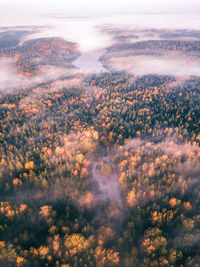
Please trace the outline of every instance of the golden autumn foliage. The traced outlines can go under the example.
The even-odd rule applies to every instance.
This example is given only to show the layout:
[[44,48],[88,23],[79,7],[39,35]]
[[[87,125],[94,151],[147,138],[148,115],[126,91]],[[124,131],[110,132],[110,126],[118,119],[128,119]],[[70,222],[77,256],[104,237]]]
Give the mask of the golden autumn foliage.
[[173,209],[177,204],[177,199],[175,198],[171,198],[169,202],[170,205]]
[[155,225],[155,223],[161,224],[163,220],[163,214],[160,212],[155,211],[153,212],[152,212],[151,216],[152,214],[152,221]]
[[27,210],[28,206],[25,204],[20,204],[19,211],[21,213],[25,212]]
[[155,252],[156,249],[152,244],[151,240],[148,238],[144,240],[142,244],[142,246],[144,250],[147,254],[153,254],[151,253]]
[[17,261],[16,259],[17,266],[21,266],[23,264],[24,260],[24,258],[22,257],[17,257]]
[[14,178],[13,181],[13,185],[16,187],[20,185],[22,185],[22,181],[19,179],[18,178]]
[[45,246],[40,246],[38,250],[39,256],[40,254],[41,258],[45,258],[49,252],[49,248]]
[[73,234],[68,236],[68,234],[65,238],[65,242],[64,240],[65,247],[70,251],[68,252],[75,254],[82,251],[83,250],[87,249],[89,246],[89,242],[84,236],[80,234],[75,234],[75,233]]
[[26,162],[25,165],[25,169],[26,169],[30,170],[34,168],[35,165],[33,161],[28,161],[30,162]]
[[142,243],[141,246],[144,252],[145,253],[154,257],[157,250],[162,249],[160,248],[165,248],[167,244],[167,242],[166,238],[161,235],[162,233],[162,231],[158,228],[157,227],[147,230],[145,238]]
[[40,215],[45,218],[49,217],[52,211],[52,207],[47,205],[43,206],[40,208]]
[[129,192],[126,199],[127,203],[130,207],[134,207],[135,205],[136,199],[135,190],[134,189],[130,191]]
[[53,244],[53,249],[54,253],[57,253],[59,249],[60,245],[59,241],[57,237],[54,237],[53,243],[52,246]]
[[[67,73],[58,81],[50,81],[28,88],[21,88],[13,94],[0,95],[0,193],[2,201],[0,205],[0,266],[60,266],[64,267],[83,266],[140,266],[144,267],[169,266],[197,266],[199,262],[199,186],[200,149],[199,144],[199,79],[195,77],[182,80],[166,75],[148,75],[137,77],[123,73],[103,73],[99,75],[84,75],[69,77]],[[20,69],[21,73],[30,77],[40,71],[28,66],[28,58],[13,54],[9,55],[15,58],[15,68]],[[49,44],[43,46],[38,39],[38,51],[32,48],[24,53],[29,56],[33,53],[34,57],[42,53],[48,62],[53,50]],[[60,60],[69,53],[63,46]],[[194,35],[193,32],[184,31],[184,35]],[[191,49],[191,42],[184,43]],[[196,41],[195,46],[198,53],[199,47]],[[127,42],[122,42],[125,47]]]
[[104,249],[100,246],[95,249],[95,257],[97,265],[98,266],[118,266],[119,262],[119,253],[114,251],[110,249],[108,250]]
[[5,159],[5,158],[2,157],[1,162],[0,160],[0,165],[5,166],[7,163]]
[[0,249],[4,248],[5,246],[5,241],[0,241]]

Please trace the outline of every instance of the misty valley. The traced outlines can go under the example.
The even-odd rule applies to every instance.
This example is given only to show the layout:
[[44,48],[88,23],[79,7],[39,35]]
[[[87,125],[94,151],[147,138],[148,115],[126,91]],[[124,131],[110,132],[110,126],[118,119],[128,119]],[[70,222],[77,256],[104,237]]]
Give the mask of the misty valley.
[[142,267],[171,266],[200,266],[200,31],[181,29],[147,29],[116,27],[109,25],[100,25],[97,30],[110,41],[102,48],[97,47],[90,51],[83,51],[79,43],[60,36],[42,35],[44,28],[36,27],[0,28],[0,266],[14,267],[45,266],[70,267],[108,266]]

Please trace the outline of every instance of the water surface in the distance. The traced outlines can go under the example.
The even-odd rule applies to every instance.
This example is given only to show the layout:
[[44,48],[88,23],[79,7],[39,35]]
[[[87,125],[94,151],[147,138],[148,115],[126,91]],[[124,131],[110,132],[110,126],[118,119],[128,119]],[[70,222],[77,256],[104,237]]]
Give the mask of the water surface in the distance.
[[99,60],[100,57],[104,54],[106,50],[104,49],[97,49],[99,50],[89,51],[82,52],[81,56],[76,60],[73,63],[75,66],[76,67],[81,70],[88,73],[93,72],[104,72],[106,71]]

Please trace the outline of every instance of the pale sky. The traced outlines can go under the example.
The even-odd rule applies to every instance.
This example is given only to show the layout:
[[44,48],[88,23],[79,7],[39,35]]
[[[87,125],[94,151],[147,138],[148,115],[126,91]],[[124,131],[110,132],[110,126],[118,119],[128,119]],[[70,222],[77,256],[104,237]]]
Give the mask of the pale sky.
[[[38,38],[59,36],[68,41],[76,42],[79,46],[80,50],[85,57],[83,61],[90,65],[85,59],[91,58],[96,60],[94,64],[99,64],[98,57],[94,57],[94,53],[100,53],[101,56],[104,52],[104,49],[112,44],[112,37],[101,30],[107,26],[109,27],[127,29],[191,29],[200,30],[200,0],[0,0],[0,31],[5,30],[1,27],[34,26],[41,27],[21,40],[22,43],[28,40]],[[192,65],[192,71],[195,67],[199,72],[199,69]],[[5,78],[3,73],[1,76]]]
[[31,11],[40,12],[66,12],[71,13],[79,11],[86,12],[104,13],[115,12],[173,12],[171,13],[189,12],[200,13],[200,0],[0,0],[0,6],[1,12],[4,11],[14,12],[18,11],[27,12]]
[[90,51],[107,47],[110,41],[108,36],[104,35],[98,30],[96,26],[100,26],[111,25],[115,27],[119,26],[141,28],[152,28],[193,29],[200,30],[200,0],[0,0],[0,27],[31,26],[44,26],[44,30],[36,33],[32,38],[59,36],[64,38],[69,41],[73,41],[79,43],[82,51]]

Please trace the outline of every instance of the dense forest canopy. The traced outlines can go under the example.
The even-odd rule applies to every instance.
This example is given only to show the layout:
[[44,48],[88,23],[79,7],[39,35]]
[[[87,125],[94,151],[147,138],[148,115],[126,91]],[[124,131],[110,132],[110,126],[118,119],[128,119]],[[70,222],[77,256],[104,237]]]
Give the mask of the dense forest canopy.
[[[128,31],[104,29],[114,40],[113,46],[108,47],[101,59],[108,71],[99,74],[74,72],[67,72],[75,67],[72,62],[80,56],[79,45],[57,37],[33,39],[20,44],[20,38],[27,34],[25,31],[6,31],[0,34],[0,55],[5,59],[12,56],[14,70],[24,79],[31,79],[45,70],[45,66],[61,66],[69,70],[61,77],[37,82],[7,91],[1,87],[0,96],[0,266],[58,266],[62,267],[83,266],[200,266],[200,227],[200,80],[199,76],[178,77],[174,75],[159,75],[154,73],[138,76],[125,72],[111,72],[108,62],[114,53],[125,52],[159,55],[183,54],[199,60],[199,31]],[[148,41],[136,40],[145,34],[152,38]],[[197,38],[194,40],[175,40],[181,38]],[[155,34],[160,36],[160,41],[153,40]],[[136,41],[130,43],[131,38]]]

